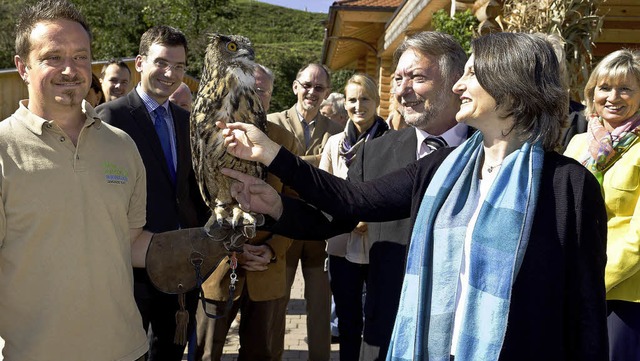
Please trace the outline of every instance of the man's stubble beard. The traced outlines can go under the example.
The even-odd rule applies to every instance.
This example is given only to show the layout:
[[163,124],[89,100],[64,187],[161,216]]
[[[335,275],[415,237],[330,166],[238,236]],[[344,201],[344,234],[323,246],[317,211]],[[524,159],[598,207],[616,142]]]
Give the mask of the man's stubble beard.
[[411,116],[407,116],[404,108],[402,108],[402,113],[405,123],[413,127],[423,130],[435,119],[441,114],[449,102],[446,98],[446,94],[443,89],[437,92],[435,102],[430,102],[430,106],[427,108],[425,104],[425,111],[420,114],[412,114]]

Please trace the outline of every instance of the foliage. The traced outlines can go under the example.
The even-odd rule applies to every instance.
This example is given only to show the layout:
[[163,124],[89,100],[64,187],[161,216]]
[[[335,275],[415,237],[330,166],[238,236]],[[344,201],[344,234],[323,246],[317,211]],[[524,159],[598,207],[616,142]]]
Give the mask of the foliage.
[[504,0],[502,16],[496,19],[503,31],[554,34],[562,36],[565,41],[565,48],[572,99],[583,99],[583,90],[592,67],[592,46],[601,29],[603,20],[601,16],[596,15],[596,10],[605,0],[542,0],[538,1],[520,0]]
[[456,12],[453,17],[449,16],[449,13],[443,9],[440,9],[433,14],[432,23],[434,27],[434,30],[451,35],[457,40],[465,51],[470,55],[471,49],[470,45],[474,35],[474,29],[478,27],[479,23],[478,19],[474,16],[472,12],[468,9],[463,12]]
[[344,90],[346,83],[352,75],[353,75],[357,72],[351,69],[343,69],[336,71],[331,74],[332,92],[338,92],[344,94]]
[[256,61],[266,66],[272,70],[275,76],[274,90],[272,96],[270,113],[284,110],[290,108],[297,100],[292,91],[292,84],[296,77],[298,70],[306,64],[319,61],[321,42],[304,42],[302,43],[282,43],[260,44],[255,44],[256,57]]
[[25,0],[0,0],[0,69],[5,68],[10,68],[15,67],[14,61],[15,49],[15,19],[26,2]]
[[147,25],[142,18],[141,13],[143,2],[131,1],[96,0],[74,0],[74,2],[82,12],[90,25],[93,35],[92,49],[94,59],[105,59],[121,57],[131,57],[136,55],[138,51],[138,45],[140,37],[147,27]]
[[[256,53],[256,61],[270,68],[274,72],[276,80],[271,106],[272,111],[279,111],[289,108],[296,100],[290,86],[295,78],[298,69],[308,62],[319,62],[324,31],[323,22],[326,18],[326,14],[309,13],[271,5],[251,0],[218,0],[214,2],[209,0],[146,0],[147,4],[142,11],[144,20],[148,26],[159,24],[167,24],[179,28],[185,32],[190,43],[188,73],[196,78],[200,75],[207,43],[208,34],[214,32],[226,34],[238,34],[248,37],[254,45]],[[153,10],[159,8],[166,9],[161,12]]]
[[[298,70],[305,64],[320,61],[326,14],[305,12],[272,5],[252,0],[72,0],[85,15],[93,33],[93,57],[99,61],[115,57],[134,57],[138,52],[139,39],[146,29],[152,26],[162,24],[173,26],[182,30],[189,40],[188,74],[197,78],[201,72],[208,34],[215,32],[248,36],[254,44],[257,61],[273,70],[276,80],[271,109],[276,112],[289,108],[296,100],[290,87]],[[14,68],[13,60],[15,35],[14,25],[20,9],[38,0],[0,0],[0,68]]]

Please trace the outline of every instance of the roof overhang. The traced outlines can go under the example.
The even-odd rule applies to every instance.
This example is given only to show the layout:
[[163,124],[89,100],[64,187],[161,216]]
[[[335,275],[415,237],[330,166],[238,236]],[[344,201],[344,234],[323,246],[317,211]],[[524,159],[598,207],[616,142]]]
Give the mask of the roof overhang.
[[451,0],[406,0],[398,9],[388,23],[384,37],[378,45],[380,56],[391,56],[397,47],[404,41],[405,37],[424,30],[430,30],[433,13],[441,9],[447,9],[451,7]]
[[359,6],[349,5],[350,1],[334,2],[329,11],[329,19],[326,30],[321,61],[332,69],[353,68],[356,61],[369,52],[376,54],[380,51],[377,48],[379,39],[383,36],[386,24],[394,13],[396,6]]

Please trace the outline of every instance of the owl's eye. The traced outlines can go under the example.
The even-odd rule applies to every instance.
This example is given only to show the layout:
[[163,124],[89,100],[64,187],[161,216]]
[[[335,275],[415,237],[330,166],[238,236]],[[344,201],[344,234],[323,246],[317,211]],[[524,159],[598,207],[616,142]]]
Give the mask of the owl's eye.
[[227,49],[230,51],[234,52],[237,51],[238,47],[236,43],[234,42],[229,42],[227,45]]

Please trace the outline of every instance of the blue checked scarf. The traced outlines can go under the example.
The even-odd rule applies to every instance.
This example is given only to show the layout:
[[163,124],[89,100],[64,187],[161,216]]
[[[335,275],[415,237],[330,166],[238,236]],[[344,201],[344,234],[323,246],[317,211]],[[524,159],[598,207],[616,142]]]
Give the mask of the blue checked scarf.
[[[479,175],[483,136],[477,131],[474,136],[460,146],[447,157],[436,172],[426,191],[416,218],[411,240],[399,308],[387,357],[387,361],[449,361],[460,270],[465,237],[470,219],[476,210],[479,197]],[[540,145],[525,143],[521,148],[506,157],[481,207],[472,233],[469,258],[467,307],[461,309],[462,319],[455,357],[456,361],[498,360],[506,331],[512,287],[526,250],[536,206],[544,154]]]

